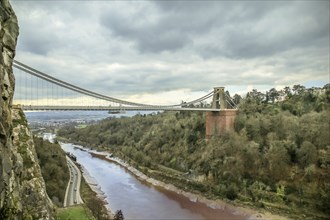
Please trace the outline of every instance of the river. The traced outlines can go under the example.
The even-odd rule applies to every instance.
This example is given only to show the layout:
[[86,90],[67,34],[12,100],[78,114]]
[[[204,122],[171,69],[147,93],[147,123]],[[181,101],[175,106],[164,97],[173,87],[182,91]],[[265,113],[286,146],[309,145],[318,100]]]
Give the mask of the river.
[[81,150],[68,143],[62,143],[61,146],[65,151],[73,153],[77,158],[77,162],[81,164],[88,173],[95,181],[99,186],[100,190],[104,193],[105,200],[112,211],[122,209],[125,219],[236,219],[247,219],[250,217],[239,212],[227,209],[214,209],[202,203],[191,201],[186,197],[163,188],[154,186],[144,181],[139,180],[131,173],[119,165],[111,162],[94,157],[87,151]]

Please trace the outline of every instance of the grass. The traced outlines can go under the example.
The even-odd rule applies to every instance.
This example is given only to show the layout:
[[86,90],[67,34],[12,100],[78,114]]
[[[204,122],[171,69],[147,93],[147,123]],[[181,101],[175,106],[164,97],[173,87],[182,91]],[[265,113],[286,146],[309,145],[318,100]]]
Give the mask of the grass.
[[93,220],[95,219],[84,206],[85,205],[76,205],[78,206],[74,206],[65,208],[60,208],[57,210],[56,219],[57,220]]
[[76,126],[75,127],[75,128],[80,129],[86,128],[87,126],[87,124],[80,124]]

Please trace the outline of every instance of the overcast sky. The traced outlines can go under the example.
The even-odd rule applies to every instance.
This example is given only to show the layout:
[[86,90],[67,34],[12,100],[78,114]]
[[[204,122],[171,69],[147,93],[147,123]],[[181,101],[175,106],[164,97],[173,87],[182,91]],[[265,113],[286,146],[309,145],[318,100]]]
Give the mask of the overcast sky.
[[155,104],[176,103],[199,97],[212,90],[213,86],[224,86],[232,93],[241,93],[255,88],[260,90],[300,84],[307,86],[322,86],[329,82],[329,32],[330,26],[329,1],[174,1],[36,1],[10,0],[18,17],[20,29],[16,55],[17,60],[53,76],[90,90],[131,101],[146,102]]

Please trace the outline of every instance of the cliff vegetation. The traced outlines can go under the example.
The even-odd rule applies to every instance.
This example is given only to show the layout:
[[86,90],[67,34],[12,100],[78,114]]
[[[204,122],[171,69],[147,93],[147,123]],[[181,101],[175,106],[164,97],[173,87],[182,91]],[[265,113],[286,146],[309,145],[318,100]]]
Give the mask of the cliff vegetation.
[[34,141],[39,163],[41,168],[42,175],[45,181],[46,187],[47,192],[53,203],[59,207],[63,207],[66,190],[70,177],[66,159],[66,154],[61,148],[59,144],[55,143],[51,143],[48,141],[41,139],[43,138],[34,137]]

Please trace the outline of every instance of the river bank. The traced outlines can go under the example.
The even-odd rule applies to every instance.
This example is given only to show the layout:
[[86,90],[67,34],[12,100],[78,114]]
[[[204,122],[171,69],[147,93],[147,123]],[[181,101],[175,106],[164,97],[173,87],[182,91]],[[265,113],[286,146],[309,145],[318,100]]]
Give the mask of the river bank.
[[[181,195],[187,198],[193,202],[200,202],[213,209],[226,210],[240,216],[244,216],[250,220],[274,219],[285,220],[289,218],[277,215],[267,212],[253,209],[249,207],[245,207],[233,205],[221,200],[212,200],[205,197],[199,194],[188,192],[178,188],[172,184],[168,184],[150,177],[146,175],[121,159],[109,156],[112,155],[107,152],[103,152],[91,150],[88,151],[91,155],[110,162],[115,163],[123,167],[131,173],[137,178],[141,181],[143,181],[156,187],[171,191],[179,195]],[[91,187],[94,187],[95,191],[99,191],[100,198],[103,192],[102,192],[93,181],[88,181],[91,183]],[[82,150],[86,150],[84,147],[76,146]]]
[[[109,205],[105,199],[104,192],[101,191],[99,185],[92,182],[90,182],[90,178],[89,178],[87,173],[87,175],[83,176],[81,184],[81,196],[82,196],[86,206],[91,210],[95,219],[113,219],[114,215],[112,211],[109,207]],[[83,174],[85,173],[84,168],[80,170]]]

